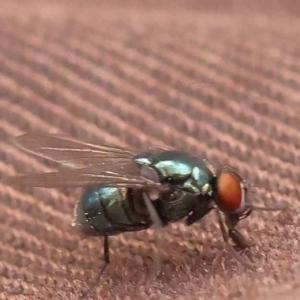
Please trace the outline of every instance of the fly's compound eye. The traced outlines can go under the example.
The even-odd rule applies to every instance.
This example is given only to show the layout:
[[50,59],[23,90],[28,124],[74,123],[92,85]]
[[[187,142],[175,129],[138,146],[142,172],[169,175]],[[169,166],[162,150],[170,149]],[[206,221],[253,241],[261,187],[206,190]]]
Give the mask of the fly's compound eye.
[[227,170],[225,171],[221,171],[217,178],[217,203],[220,209],[226,213],[235,214],[242,214],[245,209],[245,199],[247,190],[247,186],[245,181],[237,174],[233,172]]

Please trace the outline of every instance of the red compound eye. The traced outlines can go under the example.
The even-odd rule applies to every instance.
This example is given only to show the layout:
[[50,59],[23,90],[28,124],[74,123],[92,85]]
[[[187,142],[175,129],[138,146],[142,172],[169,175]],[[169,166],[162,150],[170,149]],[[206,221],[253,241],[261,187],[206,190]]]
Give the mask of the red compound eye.
[[218,177],[217,182],[218,201],[218,205],[220,208],[222,210],[229,213],[233,213],[237,211],[244,206],[244,201],[245,191],[242,185],[242,179],[238,175],[233,172],[227,170],[221,172]]

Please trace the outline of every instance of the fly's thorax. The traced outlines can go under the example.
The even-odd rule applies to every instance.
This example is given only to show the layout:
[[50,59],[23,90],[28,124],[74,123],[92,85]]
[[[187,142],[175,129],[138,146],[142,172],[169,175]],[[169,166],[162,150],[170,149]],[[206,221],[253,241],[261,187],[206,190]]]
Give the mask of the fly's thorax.
[[160,188],[145,188],[149,197],[153,202],[163,222],[174,222],[184,218],[194,211],[199,215],[199,210],[202,211],[204,206],[206,212],[213,195],[213,182],[215,175],[212,169],[206,161],[192,156],[187,153],[178,151],[166,151],[156,154],[141,154],[134,159],[140,168],[142,176],[149,180],[156,182],[161,183]]
[[177,189],[171,192],[165,192],[161,193],[160,198],[153,203],[159,214],[164,224],[178,221],[187,218],[187,224],[191,225],[190,224],[195,222],[207,214],[211,210],[213,202],[213,198],[207,195],[195,194],[188,193],[181,189]]
[[160,199],[161,195],[162,195],[162,191],[159,188],[155,187],[148,187],[144,189],[146,190],[145,191],[147,195],[147,196],[151,201],[155,201],[159,199]]
[[189,177],[183,184],[183,190],[188,192],[194,194],[213,197],[213,184],[214,174],[208,169],[204,166],[194,166],[191,173]]
[[147,153],[136,156],[135,161],[137,165],[141,168],[141,171],[146,178],[151,180],[158,181],[161,183],[167,183],[165,182],[173,183],[180,182],[184,181],[188,177],[191,172],[192,168],[188,162],[188,157],[185,153],[177,151],[165,151],[160,153],[155,154],[151,154]]
[[211,184],[212,178],[215,176],[213,171],[206,161],[192,156],[187,153],[179,151],[164,151],[157,154],[151,154],[147,153],[136,156],[135,159],[136,164],[140,167],[142,175],[146,178],[153,181],[180,187],[185,191],[192,194],[196,194],[207,195],[212,194],[213,188]]

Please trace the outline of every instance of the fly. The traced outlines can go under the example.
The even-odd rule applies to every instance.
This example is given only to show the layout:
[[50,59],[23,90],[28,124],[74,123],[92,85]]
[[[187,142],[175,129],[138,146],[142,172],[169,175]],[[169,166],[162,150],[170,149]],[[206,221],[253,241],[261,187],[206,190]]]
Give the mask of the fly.
[[212,210],[215,210],[226,246],[232,253],[232,248],[229,244],[229,238],[240,248],[245,248],[250,245],[243,236],[235,227],[239,221],[249,216],[254,209],[273,210],[278,210],[283,208],[255,208],[248,197],[250,186],[233,168],[223,167],[216,173],[207,161],[185,152],[168,149],[153,148],[143,152],[120,147],[104,145],[97,145],[78,141],[72,138],[46,134],[30,133],[16,137],[16,144],[24,150],[59,163],[62,167],[55,172],[10,177],[6,179],[7,183],[49,188],[62,187],[83,187],[84,191],[75,206],[73,225],[79,227],[85,235],[102,236],[104,239],[104,257],[105,263],[98,277],[98,279],[110,262],[108,237],[128,231],[138,231],[147,229],[151,227],[162,228],[173,222],[185,220],[185,224],[189,226],[200,220]]

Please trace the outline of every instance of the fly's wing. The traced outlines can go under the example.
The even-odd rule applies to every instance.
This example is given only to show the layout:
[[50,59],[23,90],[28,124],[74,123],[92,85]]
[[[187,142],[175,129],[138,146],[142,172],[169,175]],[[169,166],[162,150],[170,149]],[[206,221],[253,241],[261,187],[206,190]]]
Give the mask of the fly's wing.
[[[28,152],[58,163],[64,167],[75,168],[79,168],[86,167],[90,165],[101,164],[99,165],[122,164],[128,164],[137,153],[137,151],[122,147],[107,145],[97,145],[80,141],[77,140],[71,137],[65,137],[60,135],[33,133],[28,133],[15,138],[15,144],[20,148]],[[164,151],[172,150],[171,148],[163,147],[149,147],[139,151],[144,153],[148,152],[157,153]]]
[[56,187],[81,187],[94,185],[98,186],[129,187],[141,187],[147,185],[159,187],[160,185],[137,174],[137,175],[125,173],[123,169],[119,168],[115,168],[109,171],[105,170],[98,170],[92,167],[87,168],[73,169],[67,169],[56,172],[43,173],[39,174],[32,174],[20,176],[17,176],[6,178],[5,182],[9,184],[26,185],[37,187],[55,188]]
[[104,146],[80,142],[71,138],[52,135],[46,135],[35,133],[31,134],[25,134],[16,138],[16,144],[21,148],[29,152],[56,162],[66,167],[56,172],[9,177],[4,182],[11,184],[29,185],[37,187],[78,187],[90,185],[124,187],[141,187],[147,185],[158,187],[160,184],[141,175],[141,171],[136,165],[133,160],[135,153],[125,148],[104,145]]
[[20,136],[15,139],[16,145],[26,151],[36,155],[40,156],[61,164],[66,167],[75,168],[87,167],[92,164],[98,163],[102,164],[115,163],[127,163],[132,159],[135,154],[134,151],[125,148],[106,145],[96,145],[79,141],[73,138],[56,135],[33,133],[29,133]]

